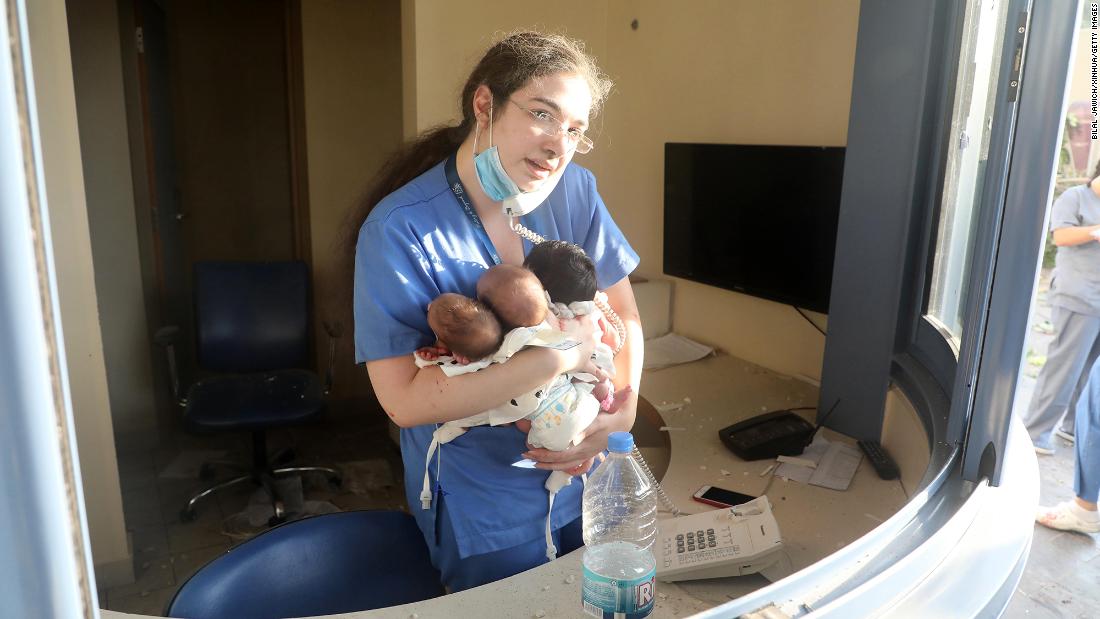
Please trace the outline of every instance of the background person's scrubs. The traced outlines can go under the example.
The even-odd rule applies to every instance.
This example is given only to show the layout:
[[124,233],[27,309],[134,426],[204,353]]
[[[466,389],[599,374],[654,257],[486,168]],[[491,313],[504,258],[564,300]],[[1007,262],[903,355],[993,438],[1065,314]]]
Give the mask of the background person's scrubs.
[[[476,427],[441,448],[429,469],[436,486],[430,510],[422,510],[419,495],[424,475],[424,461],[435,424],[401,429],[406,497],[445,583],[455,592],[528,569],[545,561],[544,527],[547,504],[544,483],[550,472],[509,466],[526,451],[526,435],[513,427]],[[476,281],[494,263],[491,252],[447,184],[442,162],[387,197],[375,207],[361,229],[357,248],[354,296],[356,360],[362,362],[412,354],[419,347],[430,345],[436,340],[426,320],[426,305],[444,291],[476,297]],[[595,262],[599,289],[606,289],[631,273],[640,261],[610,216],[597,191],[592,173],[571,163],[545,203],[519,221],[543,237],[578,243]],[[564,554],[580,545],[579,525],[581,484],[579,478],[557,494],[551,523],[558,548]],[[524,239],[525,255],[532,245]]]

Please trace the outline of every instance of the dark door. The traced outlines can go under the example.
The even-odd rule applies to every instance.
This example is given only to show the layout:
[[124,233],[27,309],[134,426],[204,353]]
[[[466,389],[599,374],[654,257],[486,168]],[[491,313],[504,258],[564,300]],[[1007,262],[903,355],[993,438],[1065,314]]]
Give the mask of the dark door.
[[291,122],[288,100],[287,37],[290,12],[286,1],[240,0],[134,0],[139,44],[138,62],[153,225],[155,272],[164,323],[181,326],[178,353],[184,383],[194,374],[190,279],[194,262],[204,260],[287,260],[301,257],[302,247],[295,247],[296,231],[292,193]]

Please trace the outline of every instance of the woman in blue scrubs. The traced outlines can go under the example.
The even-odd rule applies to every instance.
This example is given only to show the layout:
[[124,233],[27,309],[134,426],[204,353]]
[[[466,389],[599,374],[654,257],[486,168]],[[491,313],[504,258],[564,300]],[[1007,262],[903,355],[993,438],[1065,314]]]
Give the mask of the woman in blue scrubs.
[[[515,574],[545,562],[546,478],[553,469],[576,475],[589,471],[612,431],[629,430],[634,423],[643,352],[641,329],[628,274],[638,265],[638,258],[610,216],[597,191],[593,174],[571,160],[594,146],[584,133],[611,86],[579,44],[564,37],[527,32],[511,35],[490,48],[469,77],[460,95],[461,124],[431,130],[388,161],[363,200],[355,257],[354,296],[356,359],[365,364],[379,403],[400,428],[407,499],[447,588],[458,591]],[[417,369],[412,351],[435,341],[426,319],[426,305],[444,291],[474,296],[476,280],[494,263],[521,264],[531,245],[512,230],[502,208],[518,190],[533,196],[553,188],[539,206],[517,222],[547,239],[565,240],[581,245],[597,265],[598,283],[627,328],[626,344],[616,359],[615,388],[634,387],[630,401],[616,414],[600,414],[580,443],[560,453],[526,447],[524,426],[476,427],[440,449],[427,466],[434,486],[422,510],[421,489],[427,450],[436,424],[482,412],[538,387],[562,372],[581,371],[602,375],[589,359],[601,332],[587,326],[581,344],[569,350],[529,349],[477,373],[447,378],[437,367]],[[561,554],[581,546],[580,515],[581,484],[569,484],[557,494],[551,525]],[[526,456],[538,462],[536,470],[510,466]]]

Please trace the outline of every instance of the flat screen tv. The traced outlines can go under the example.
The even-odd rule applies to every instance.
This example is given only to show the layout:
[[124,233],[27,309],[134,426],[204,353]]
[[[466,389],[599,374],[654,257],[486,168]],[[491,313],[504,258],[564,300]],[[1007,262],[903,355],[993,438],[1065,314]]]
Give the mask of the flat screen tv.
[[844,147],[665,143],[664,272],[669,275],[821,312],[828,311],[843,172]]

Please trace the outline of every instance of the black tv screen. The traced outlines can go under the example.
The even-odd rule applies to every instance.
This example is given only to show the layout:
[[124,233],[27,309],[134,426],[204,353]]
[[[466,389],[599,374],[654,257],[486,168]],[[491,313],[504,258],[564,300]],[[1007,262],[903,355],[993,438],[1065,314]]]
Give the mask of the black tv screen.
[[820,312],[828,311],[843,171],[844,147],[790,146],[665,143],[664,272],[671,275]]

